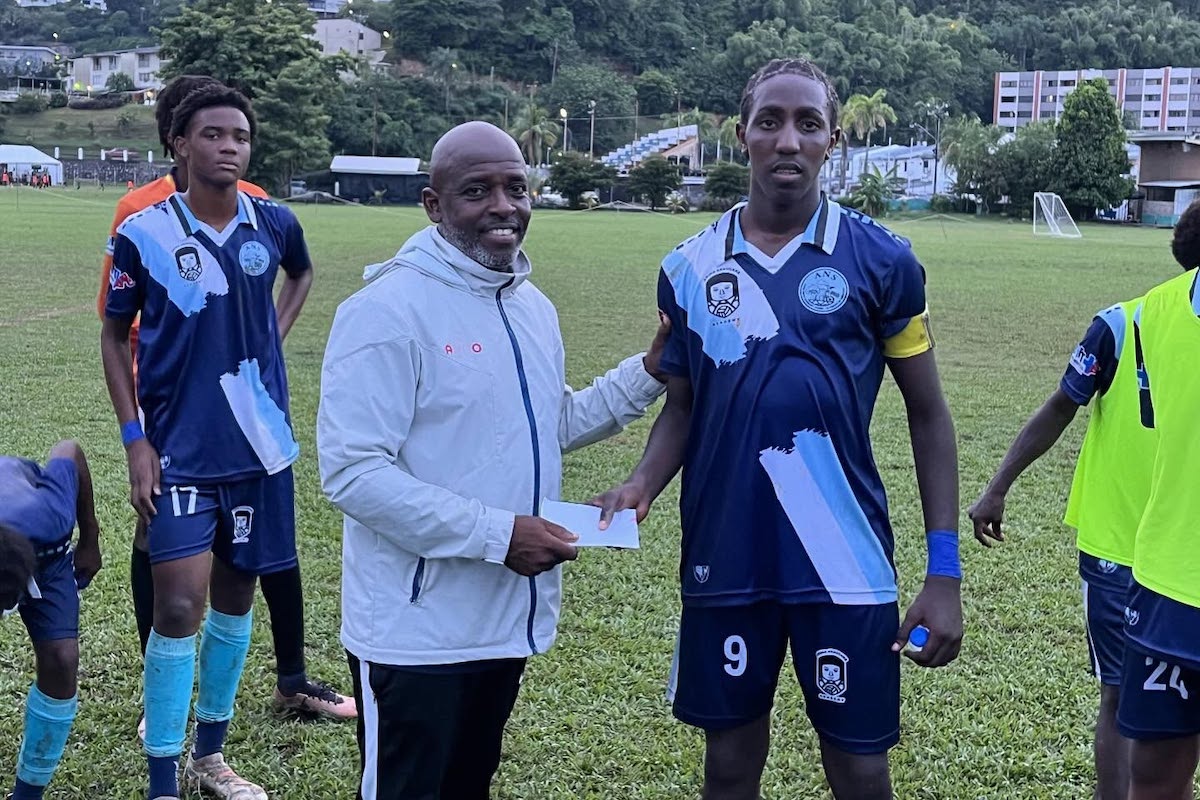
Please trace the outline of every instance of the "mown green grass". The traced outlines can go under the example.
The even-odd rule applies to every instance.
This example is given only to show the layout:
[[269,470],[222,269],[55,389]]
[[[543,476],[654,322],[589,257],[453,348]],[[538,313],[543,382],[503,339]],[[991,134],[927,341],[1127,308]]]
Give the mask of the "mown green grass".
[[[903,740],[892,757],[899,798],[1084,798],[1091,794],[1090,736],[1097,692],[1088,675],[1072,534],[1059,522],[1083,426],[1077,422],[1062,443],[1016,485],[1009,507],[1009,544],[988,552],[964,540],[967,634],[961,659],[946,670],[925,671],[905,663]],[[90,192],[9,190],[0,194],[0,452],[39,457],[58,437],[78,437],[92,458],[107,564],[83,602],[81,715],[50,797],[135,799],[144,788],[144,768],[134,731],[139,712],[140,667],[128,593],[128,544],[132,526],[123,456],[102,378],[93,305],[99,263],[115,196]],[[565,611],[557,648],[532,661],[510,729],[495,792],[498,798],[685,798],[698,796],[703,743],[699,733],[673,721],[663,696],[678,615],[676,488],[669,489],[645,525],[641,552],[586,552],[567,570]],[[950,220],[900,223],[926,265],[940,366],[959,434],[964,508],[980,489],[1023,420],[1053,387],[1093,312],[1176,273],[1163,231],[1085,226],[1082,241],[1035,240],[1026,224]],[[318,490],[313,439],[321,355],[336,304],[359,287],[362,265],[387,258],[425,221],[418,208],[300,208],[318,273],[312,296],[286,347],[302,458],[297,466],[301,557],[306,583],[310,673],[349,688],[339,642],[340,519]],[[667,250],[713,217],[537,212],[528,245],[536,282],[558,306],[566,342],[569,379],[578,387],[646,343],[654,330],[656,263]],[[352,727],[276,719],[268,707],[274,667],[265,607],[259,604],[254,640],[227,752],[235,767],[264,784],[275,798],[352,798],[358,763]],[[924,548],[907,432],[897,391],[887,384],[873,425],[877,458],[891,493],[904,600],[919,588]],[[773,800],[825,798],[815,746],[794,681],[785,671],[774,717],[774,747],[765,773],[764,796]],[[0,780],[12,781],[24,694],[32,677],[32,657],[16,618],[0,625]],[[563,496],[578,501],[624,477],[640,453],[648,420],[615,439],[567,458]]]
[[[54,146],[60,147],[63,159],[74,159],[76,149],[82,147],[88,156],[94,158],[98,149],[127,148],[144,160],[148,151],[155,151],[157,156],[160,148],[153,107],[131,104],[114,109],[86,110],[65,108],[49,109],[41,113],[26,115],[10,114],[4,117],[4,133],[0,139],[7,143],[30,144],[52,154]],[[133,120],[124,131],[118,123],[118,116],[128,113]],[[93,123],[95,135],[87,126]]]

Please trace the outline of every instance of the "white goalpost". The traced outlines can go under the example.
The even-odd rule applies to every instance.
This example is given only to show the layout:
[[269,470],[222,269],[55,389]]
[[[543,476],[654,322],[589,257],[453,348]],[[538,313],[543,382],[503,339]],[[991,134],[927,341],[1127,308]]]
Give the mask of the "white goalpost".
[[1035,192],[1034,200],[1033,233],[1037,235],[1044,235],[1071,238],[1080,238],[1081,234],[1060,196],[1055,193],[1047,192]]

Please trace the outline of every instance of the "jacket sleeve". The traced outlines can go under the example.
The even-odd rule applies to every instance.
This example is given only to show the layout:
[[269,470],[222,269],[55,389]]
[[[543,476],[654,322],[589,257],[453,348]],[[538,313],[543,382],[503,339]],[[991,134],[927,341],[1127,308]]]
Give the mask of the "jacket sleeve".
[[604,439],[619,432],[631,422],[641,417],[665,390],[665,386],[646,372],[643,363],[644,354],[637,354],[626,359],[581,391],[575,391],[568,385],[564,386],[559,424],[559,442],[563,451],[568,452]]
[[416,343],[401,334],[395,338],[363,342],[364,333],[395,312],[361,304],[339,309],[330,335],[323,366],[317,426],[318,459],[323,490],[334,505],[347,515],[405,550],[424,558],[465,558],[504,563],[516,515],[420,480],[403,469],[398,462],[414,416],[422,352]]

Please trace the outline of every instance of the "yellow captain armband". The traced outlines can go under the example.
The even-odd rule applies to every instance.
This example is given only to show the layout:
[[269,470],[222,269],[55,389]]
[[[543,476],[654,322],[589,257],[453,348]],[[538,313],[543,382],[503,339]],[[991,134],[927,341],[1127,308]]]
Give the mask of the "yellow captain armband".
[[913,317],[905,328],[900,332],[884,341],[884,355],[888,358],[909,358],[926,352],[933,349],[934,343],[931,331],[929,311],[927,307],[920,315]]

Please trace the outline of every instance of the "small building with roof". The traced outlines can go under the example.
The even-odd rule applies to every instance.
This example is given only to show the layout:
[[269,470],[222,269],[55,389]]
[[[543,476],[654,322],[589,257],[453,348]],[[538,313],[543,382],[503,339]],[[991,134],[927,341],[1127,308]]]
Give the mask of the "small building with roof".
[[335,196],[362,202],[377,202],[393,204],[411,204],[420,202],[422,190],[429,185],[429,174],[420,170],[420,158],[384,157],[352,155],[338,155],[333,158],[330,167]]

